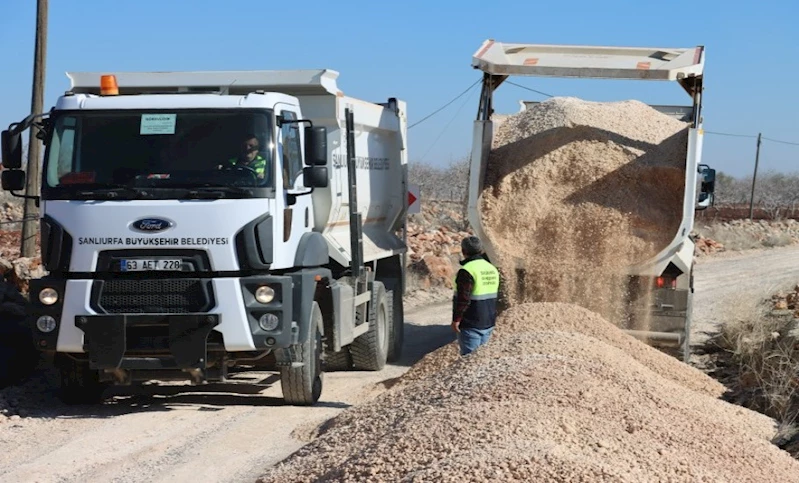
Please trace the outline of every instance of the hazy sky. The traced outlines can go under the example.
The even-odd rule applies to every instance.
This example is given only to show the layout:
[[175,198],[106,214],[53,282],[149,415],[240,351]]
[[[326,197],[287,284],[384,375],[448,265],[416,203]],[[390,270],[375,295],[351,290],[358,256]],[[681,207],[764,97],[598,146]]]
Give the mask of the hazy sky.
[[[754,135],[761,131],[767,138],[799,143],[799,97],[795,83],[799,72],[799,2],[784,0],[750,2],[673,0],[668,2],[574,0],[570,2],[410,0],[404,2],[346,1],[337,3],[313,1],[283,3],[249,0],[206,1],[202,0],[142,0],[126,2],[50,0],[45,105],[46,111],[68,86],[65,71],[208,70],[331,68],[340,72],[339,87],[348,95],[377,102],[394,96],[406,100],[411,124],[450,101],[481,76],[471,68],[471,57],[486,37],[508,42],[665,47],[706,46],[705,128],[709,131]],[[5,126],[24,117],[29,112],[35,26],[35,0],[0,0],[0,43],[3,54],[0,87],[0,125]],[[410,159],[443,165],[467,155],[479,91],[477,86],[446,109],[409,131]],[[601,101],[634,98],[650,103],[690,104],[690,98],[674,83],[563,80],[515,77],[511,81],[554,95],[568,95]],[[703,160],[732,175],[747,175],[753,167],[755,139],[707,135]],[[799,171],[799,146],[764,141],[760,162],[763,170]],[[544,100],[540,95],[506,83],[497,93],[497,112],[517,112],[519,100]]]

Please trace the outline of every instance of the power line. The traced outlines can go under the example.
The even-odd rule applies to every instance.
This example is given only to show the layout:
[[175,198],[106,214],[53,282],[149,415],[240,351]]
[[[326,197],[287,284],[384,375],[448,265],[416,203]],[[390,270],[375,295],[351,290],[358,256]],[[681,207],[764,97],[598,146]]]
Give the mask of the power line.
[[[759,137],[756,135],[751,135],[731,133],[708,131],[706,129],[705,134],[717,135],[731,137],[755,139]],[[788,145],[799,146],[799,142],[786,141],[782,140],[775,139],[762,136],[761,140],[768,141]]]
[[799,146],[799,142],[792,142],[779,140],[765,137],[762,137],[763,140],[765,140],[782,144],[790,145]]
[[38,216],[34,217],[30,217],[17,220],[9,220],[0,222],[0,225],[4,225],[22,223],[26,221],[29,221],[38,220]]
[[759,136],[753,135],[739,134],[729,133],[719,132],[709,131],[705,130],[704,133],[707,134],[724,136],[731,137],[750,138],[754,139],[758,137]]
[[526,86],[509,81],[506,80],[505,83],[524,89],[541,95],[547,97],[554,97],[556,96],[534,89],[530,88]]
[[[425,152],[421,159],[425,159],[427,155],[437,143],[452,123],[458,116],[460,112],[467,103],[472,96],[467,96],[464,101],[459,107],[454,114],[450,121],[446,124],[442,130],[433,142],[428,148]],[[469,88],[469,92],[474,86]]]
[[410,129],[420,124],[433,116],[443,110],[472,89],[476,85],[481,82],[482,79],[478,79],[465,90],[448,102],[433,112],[423,118],[417,122],[409,126],[408,129]]

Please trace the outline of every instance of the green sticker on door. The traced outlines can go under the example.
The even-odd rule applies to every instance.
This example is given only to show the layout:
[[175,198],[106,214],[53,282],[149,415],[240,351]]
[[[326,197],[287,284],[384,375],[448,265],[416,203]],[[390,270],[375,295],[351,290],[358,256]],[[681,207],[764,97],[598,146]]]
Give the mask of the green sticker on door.
[[176,114],[141,114],[140,135],[175,134]]

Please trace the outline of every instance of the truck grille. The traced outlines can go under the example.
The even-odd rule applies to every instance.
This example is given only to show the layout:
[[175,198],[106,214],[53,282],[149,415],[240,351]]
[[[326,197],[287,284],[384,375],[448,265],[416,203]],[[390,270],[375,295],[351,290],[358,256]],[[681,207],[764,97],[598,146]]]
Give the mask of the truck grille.
[[98,304],[103,312],[114,314],[127,313],[164,313],[171,314],[207,312],[213,306],[210,285],[210,281],[198,279],[152,279],[146,280],[124,279],[97,281],[100,285],[99,290]]

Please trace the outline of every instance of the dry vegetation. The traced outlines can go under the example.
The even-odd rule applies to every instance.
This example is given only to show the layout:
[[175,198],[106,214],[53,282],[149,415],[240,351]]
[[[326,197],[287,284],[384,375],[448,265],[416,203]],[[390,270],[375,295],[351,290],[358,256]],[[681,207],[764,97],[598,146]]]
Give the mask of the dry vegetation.
[[755,306],[740,304],[728,307],[725,317],[727,321],[718,334],[710,338],[700,352],[710,356],[710,373],[730,389],[724,398],[734,403],[765,414],[775,419],[779,425],[779,431],[773,442],[799,459],[799,428],[797,424],[799,416],[799,334],[797,330],[797,317],[799,313],[799,285],[793,291],[777,293]]
[[[799,173],[781,173],[769,171],[758,174],[755,190],[755,217],[776,220],[788,218],[796,218],[799,214]],[[751,194],[752,182],[752,176],[737,178],[719,172],[716,182],[716,200],[717,210],[710,209],[700,218],[705,218],[709,221],[727,218],[731,212],[735,211],[739,217],[744,210],[747,217]]]

